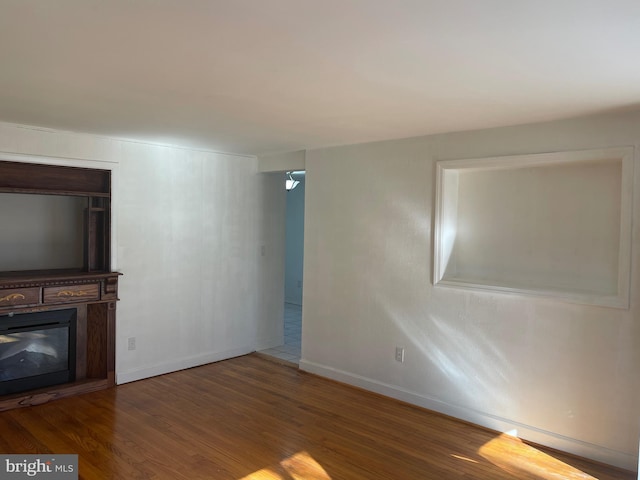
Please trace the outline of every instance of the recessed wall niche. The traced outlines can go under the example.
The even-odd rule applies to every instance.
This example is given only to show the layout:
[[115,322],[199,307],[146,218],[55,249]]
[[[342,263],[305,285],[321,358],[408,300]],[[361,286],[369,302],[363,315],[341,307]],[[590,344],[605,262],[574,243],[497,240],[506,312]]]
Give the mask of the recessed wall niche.
[[0,225],[4,226],[0,240],[0,271],[7,271],[72,268],[79,270],[83,267],[83,257],[84,213],[88,205],[87,198],[74,196],[0,193]]
[[573,302],[623,308],[629,308],[629,289],[634,151],[632,147],[489,158],[442,161],[437,163],[436,205],[434,239],[434,285],[553,297]]

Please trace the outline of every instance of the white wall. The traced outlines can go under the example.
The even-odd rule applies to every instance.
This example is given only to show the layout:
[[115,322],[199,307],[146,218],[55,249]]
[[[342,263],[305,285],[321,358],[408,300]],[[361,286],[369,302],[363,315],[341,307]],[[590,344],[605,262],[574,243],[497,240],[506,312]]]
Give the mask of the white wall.
[[[294,189],[286,193],[286,222],[285,253],[285,302],[298,305],[302,305],[302,293],[304,241],[304,212],[305,190],[305,175],[297,175],[293,177],[300,182]],[[280,178],[284,179],[284,175]]]
[[[637,159],[640,146],[640,112],[525,126],[476,131],[308,151],[306,157],[306,193],[302,355],[301,368],[430,408],[502,431],[517,430],[520,437],[633,470],[637,467],[639,427],[640,319],[640,170]],[[435,161],[634,145],[636,150],[631,300],[630,310],[570,304],[557,300],[433,287],[431,271]],[[395,346],[407,348],[405,363],[394,361]]]
[[455,250],[456,270],[453,276],[478,280],[489,279],[499,284],[613,294],[617,291],[621,206],[621,162],[607,162],[575,165],[558,165],[530,168],[465,172],[459,175],[458,221]]
[[260,296],[260,306],[258,316],[256,350],[267,349],[284,344],[284,326],[283,322],[284,306],[285,233],[286,192],[284,185],[282,173],[264,173],[259,174],[261,178],[259,196],[258,218],[260,251],[260,267],[258,275],[258,289]]
[[[260,345],[272,343],[282,339],[284,195],[281,185],[272,176],[258,173],[256,158],[161,146],[0,123],[0,158],[58,164],[106,168],[113,169],[114,267],[124,274],[120,280],[116,342],[116,380],[121,383],[250,352]],[[127,337],[136,337],[136,351],[127,351]]]
[[301,171],[305,170],[305,162],[306,150],[299,150],[301,151],[287,152],[274,154],[262,155],[259,158],[259,172],[265,172],[292,171]]

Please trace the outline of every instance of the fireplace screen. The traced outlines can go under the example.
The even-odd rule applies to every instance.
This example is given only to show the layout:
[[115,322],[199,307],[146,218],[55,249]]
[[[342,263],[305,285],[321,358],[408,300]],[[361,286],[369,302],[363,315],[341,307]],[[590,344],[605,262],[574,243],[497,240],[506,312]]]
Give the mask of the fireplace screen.
[[75,329],[76,309],[62,310],[0,317],[0,394],[13,393],[72,381],[75,377]]

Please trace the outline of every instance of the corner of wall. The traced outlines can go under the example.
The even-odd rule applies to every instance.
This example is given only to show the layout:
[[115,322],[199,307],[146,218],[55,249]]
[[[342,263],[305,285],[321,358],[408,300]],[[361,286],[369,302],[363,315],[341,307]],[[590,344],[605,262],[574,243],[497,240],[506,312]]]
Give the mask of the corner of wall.
[[271,172],[284,171],[305,170],[306,156],[306,150],[300,150],[298,151],[275,154],[263,155],[258,157],[258,167],[260,172]]

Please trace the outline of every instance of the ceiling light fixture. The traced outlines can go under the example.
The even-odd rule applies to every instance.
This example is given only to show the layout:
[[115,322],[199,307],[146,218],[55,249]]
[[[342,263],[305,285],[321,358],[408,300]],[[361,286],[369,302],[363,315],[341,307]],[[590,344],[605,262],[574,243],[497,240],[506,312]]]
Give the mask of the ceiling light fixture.
[[287,172],[288,178],[286,179],[285,186],[286,190],[289,191],[293,190],[300,182],[298,180],[294,180],[292,176],[292,172]]

